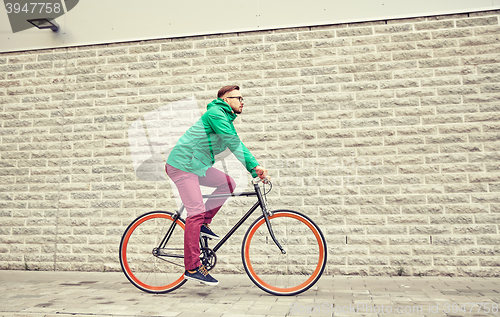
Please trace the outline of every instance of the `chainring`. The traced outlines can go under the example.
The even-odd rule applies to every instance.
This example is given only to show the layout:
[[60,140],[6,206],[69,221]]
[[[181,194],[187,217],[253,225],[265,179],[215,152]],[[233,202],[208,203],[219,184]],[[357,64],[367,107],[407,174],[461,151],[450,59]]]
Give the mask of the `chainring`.
[[217,258],[215,252],[211,249],[207,247],[203,247],[199,250],[201,251],[200,258],[201,262],[208,271],[212,269],[216,266]]

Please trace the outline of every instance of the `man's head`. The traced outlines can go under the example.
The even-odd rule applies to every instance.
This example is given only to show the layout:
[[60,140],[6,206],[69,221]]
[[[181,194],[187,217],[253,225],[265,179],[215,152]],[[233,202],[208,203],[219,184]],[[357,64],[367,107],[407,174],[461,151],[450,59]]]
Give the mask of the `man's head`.
[[233,111],[237,114],[241,114],[242,112],[243,104],[244,106],[243,98],[239,90],[240,89],[239,87],[234,85],[230,86],[225,86],[220,89],[217,96],[222,99],[227,103],[229,104]]

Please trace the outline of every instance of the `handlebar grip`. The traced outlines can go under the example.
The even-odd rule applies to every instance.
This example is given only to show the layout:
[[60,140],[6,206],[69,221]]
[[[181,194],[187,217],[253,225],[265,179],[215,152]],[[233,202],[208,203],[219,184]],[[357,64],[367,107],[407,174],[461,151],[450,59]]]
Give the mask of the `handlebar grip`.
[[271,182],[267,177],[263,179],[259,178],[261,177],[257,177],[255,178],[254,178],[252,182],[255,184],[259,184],[257,183],[261,182],[267,185],[267,184],[271,184]]

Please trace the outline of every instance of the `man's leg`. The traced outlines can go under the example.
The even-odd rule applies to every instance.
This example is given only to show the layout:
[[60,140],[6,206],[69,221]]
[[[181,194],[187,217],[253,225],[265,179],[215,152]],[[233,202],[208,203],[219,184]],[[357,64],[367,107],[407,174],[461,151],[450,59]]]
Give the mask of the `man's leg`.
[[[211,194],[226,194],[234,192],[236,185],[235,181],[228,175],[220,171],[215,168],[209,168],[206,173],[206,177],[200,177],[199,182],[200,185],[210,187],[216,187],[216,190]],[[203,223],[211,223],[212,219],[222,206],[228,198],[211,198],[206,201],[205,206],[206,211],[204,215],[204,219]]]
[[175,183],[180,195],[182,201],[186,209],[187,214],[184,237],[184,264],[186,270],[193,270],[201,265],[200,258],[200,249],[199,245],[200,229],[204,221],[205,206],[203,202],[202,194],[200,189],[199,178],[197,175],[179,170],[167,164],[166,170],[168,175]]

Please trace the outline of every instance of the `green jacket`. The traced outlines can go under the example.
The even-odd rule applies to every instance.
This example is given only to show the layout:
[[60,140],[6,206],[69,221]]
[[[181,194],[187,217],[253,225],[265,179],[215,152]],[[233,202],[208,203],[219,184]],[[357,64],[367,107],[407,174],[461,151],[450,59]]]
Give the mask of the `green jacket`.
[[215,161],[214,156],[229,148],[236,157],[246,168],[251,173],[253,177],[257,177],[257,173],[252,169],[259,165],[255,158],[240,140],[234,127],[233,122],[237,116],[232,110],[230,106],[219,97],[207,105],[207,110],[197,122],[187,130],[185,134],[180,138],[167,159],[167,163],[175,168],[201,176],[205,176],[208,168],[212,167]]

